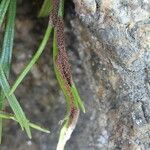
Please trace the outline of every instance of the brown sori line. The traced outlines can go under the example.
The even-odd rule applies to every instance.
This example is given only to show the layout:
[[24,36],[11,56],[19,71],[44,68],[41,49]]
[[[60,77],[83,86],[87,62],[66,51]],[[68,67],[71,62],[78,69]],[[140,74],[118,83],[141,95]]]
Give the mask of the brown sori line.
[[77,119],[79,112],[78,108],[75,106],[74,99],[71,89],[72,83],[73,83],[72,79],[70,66],[68,58],[65,47],[64,29],[64,26],[62,18],[58,18],[57,22],[56,31],[56,35],[59,52],[58,55],[56,62],[57,62],[57,66],[59,70],[61,73],[63,80],[64,78],[65,84],[65,85],[70,102],[70,107],[71,107],[69,120],[68,123],[68,128],[73,122],[74,121]]
[[59,7],[59,0],[52,0],[52,9],[50,14],[49,21],[50,25],[56,26],[55,25],[57,24],[57,20]]
[[60,0],[52,0],[52,2],[53,6],[52,11],[50,15],[50,24],[54,26],[56,30],[56,34],[58,49],[58,53],[56,61],[57,68],[58,68],[64,81],[65,87],[67,91],[67,95],[68,95],[70,102],[69,100],[70,106],[70,115],[69,119],[68,126],[71,124],[77,119],[79,112],[78,108],[75,106],[74,99],[71,89],[71,87],[73,83],[72,79],[70,66],[67,54],[65,47],[64,27],[64,23],[62,18],[60,17],[58,17],[59,1]]
[[68,58],[65,47],[64,29],[63,20],[60,18],[58,18],[56,28],[56,35],[58,47],[59,51],[57,59],[58,65],[60,70],[63,75],[63,78],[67,81],[70,86],[72,85],[72,79],[70,66]]

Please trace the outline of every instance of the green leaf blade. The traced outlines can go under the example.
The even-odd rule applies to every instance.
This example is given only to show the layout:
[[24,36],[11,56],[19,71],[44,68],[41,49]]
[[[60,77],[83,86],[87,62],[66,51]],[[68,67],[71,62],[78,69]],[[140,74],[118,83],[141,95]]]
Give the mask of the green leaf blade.
[[[2,111],[0,111],[0,118],[6,119],[10,119],[15,121],[18,122],[17,118],[15,116],[11,114],[6,113]],[[47,129],[33,123],[29,122],[29,126],[34,129],[41,131],[42,132],[49,133],[51,132]]]
[[21,82],[25,77],[32,67],[36,62],[42,53],[47,43],[51,33],[52,29],[52,28],[49,24],[48,26],[43,39],[37,51],[31,60],[28,64],[23,70],[17,79],[12,87],[10,92],[9,95],[10,95],[14,92]]
[[12,0],[10,3],[9,9],[8,12],[7,22],[5,32],[4,38],[2,51],[1,58],[0,62],[3,67],[4,71],[8,77],[9,71],[12,55],[12,50],[13,46],[14,34],[15,18],[16,12],[16,0]]
[[3,22],[4,18],[4,17],[8,8],[10,1],[11,0],[2,0],[0,4],[0,28]]
[[[7,77],[9,76],[10,65],[11,61],[12,53],[13,44],[14,34],[14,23],[16,12],[16,0],[12,0],[10,3],[10,0],[2,0],[0,6],[0,27],[2,23],[6,12],[8,8],[8,12],[6,26],[4,38],[3,43],[1,56],[0,61],[0,63],[4,69],[4,71]],[[5,96],[1,88],[0,89],[0,110],[2,110],[4,106],[4,98]],[[1,143],[2,131],[2,117],[0,120],[0,141]]]
[[44,0],[43,4],[39,13],[38,17],[44,17],[48,16],[52,8],[52,2],[51,1],[53,0]]
[[13,111],[14,112],[19,123],[23,130],[24,127],[29,137],[30,138],[31,138],[31,134],[29,126],[29,121],[27,120],[25,115],[21,107],[14,94],[10,95],[8,94],[10,90],[9,84],[7,80],[2,67],[0,65],[0,83],[6,97],[7,98],[10,105]]
[[76,87],[74,86],[76,85],[72,85],[71,90],[73,94],[74,100],[77,101],[79,109],[80,108],[85,114],[85,108],[83,103],[82,100],[81,100]]

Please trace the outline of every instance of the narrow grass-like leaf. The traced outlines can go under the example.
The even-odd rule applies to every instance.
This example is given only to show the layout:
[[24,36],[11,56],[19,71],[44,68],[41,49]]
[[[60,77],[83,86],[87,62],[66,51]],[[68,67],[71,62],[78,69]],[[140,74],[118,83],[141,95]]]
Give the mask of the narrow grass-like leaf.
[[10,0],[2,0],[0,3],[0,28],[2,23],[4,19],[4,17],[5,15],[10,2]]
[[[14,32],[14,23],[16,11],[16,0],[14,0],[10,2],[7,18],[5,33],[3,43],[1,55],[0,59],[0,63],[3,68],[5,73],[7,77],[9,76],[10,64],[11,64],[12,50],[13,46]],[[4,95],[2,91],[0,89],[0,109],[2,109],[3,105]]]
[[15,114],[18,121],[22,129],[26,128],[25,129],[29,137],[30,138],[31,138],[31,134],[29,126],[29,122],[26,117],[21,107],[14,94],[11,95],[7,94],[11,91],[10,90],[9,84],[7,80],[4,72],[2,66],[0,66],[0,84],[3,90],[6,97],[7,98],[10,105],[14,113]]
[[22,72],[17,79],[12,87],[10,92],[9,95],[11,95],[16,89],[21,82],[30,70],[32,67],[36,62],[42,53],[45,48],[46,45],[49,39],[52,29],[52,28],[49,24],[46,31],[46,32],[42,41],[37,51],[34,56],[33,56],[31,60],[28,64],[23,70]]
[[78,104],[78,108],[79,106],[81,110],[85,113],[85,108],[83,103],[82,100],[81,100],[77,90],[74,84],[71,88],[71,90],[73,94],[74,98],[77,102]]
[[69,116],[70,110],[69,99],[65,85],[64,81],[60,73],[60,72],[57,67],[56,61],[58,54],[58,50],[56,36],[56,29],[54,29],[53,44],[53,57],[54,69],[56,76],[56,77],[61,88],[65,97],[66,102],[67,112],[66,117],[62,120],[64,121],[60,121],[63,123],[63,127],[61,129],[59,137],[59,141],[58,141],[56,150],[63,150],[66,143],[64,142],[65,136],[64,136],[67,130],[67,127],[66,127],[68,123]]
[[44,0],[43,4],[40,11],[38,16],[40,17],[44,17],[49,15],[50,12],[52,7],[52,3],[51,0]]
[[64,0],[60,0],[59,5],[58,16],[63,17],[64,15]]
[[[71,94],[69,93],[68,92],[67,86],[66,88],[64,81],[65,83],[64,79],[63,79],[59,69],[57,67],[56,60],[58,56],[58,49],[56,37],[56,29],[54,30],[53,45],[53,56],[54,70],[59,84],[62,90],[64,95],[65,95],[66,100],[67,112],[66,116],[63,120],[63,125],[60,132],[59,139],[58,141],[56,150],[64,150],[64,148],[66,144],[66,143],[70,138],[73,131],[76,125],[78,116],[78,114],[76,114],[77,116],[74,118],[73,119],[71,115],[70,117],[71,109],[70,100],[71,100],[69,96],[67,95]],[[74,96],[75,92],[71,88],[71,92],[73,91],[74,93],[73,93],[72,93],[74,97],[73,96],[73,98],[77,98],[80,96],[78,95],[79,96],[76,95]],[[73,99],[75,100],[74,103],[76,106],[77,108],[79,104],[77,99]],[[69,125],[69,123],[71,119],[71,123]]]
[[53,41],[53,59],[54,69],[56,76],[57,79],[61,89],[62,89],[64,95],[66,100],[66,104],[67,112],[68,113],[70,108],[69,107],[69,98],[67,94],[66,88],[64,82],[58,69],[55,61],[56,61],[58,53],[58,49],[56,39],[56,30],[54,30]]
[[[0,89],[0,110],[2,110],[4,106],[4,100],[5,96],[1,88]],[[0,145],[1,143],[2,139],[2,135],[3,125],[3,121],[1,117],[0,119]]]
[[7,22],[5,32],[4,38],[2,51],[1,58],[0,62],[3,68],[6,75],[8,76],[9,72],[10,62],[11,64],[12,50],[13,45],[14,33],[14,23],[16,11],[16,0],[11,0],[10,4],[7,18]]
[[[16,11],[16,0],[12,0],[10,3],[8,12],[6,26],[4,38],[2,50],[0,59],[0,63],[5,73],[8,79],[10,67],[12,55],[13,42],[14,36],[14,24],[16,23],[14,23]],[[0,97],[0,101],[1,105],[0,104],[0,109],[2,109],[3,102],[4,96],[1,90],[0,95],[1,93]]]
[[[13,115],[11,114],[10,114],[0,111],[0,118],[6,119],[10,119],[15,121],[18,122],[17,118]],[[47,133],[49,133],[51,132],[47,129],[33,123],[29,122],[29,126],[34,129]]]
[[[74,84],[73,85],[73,81],[69,82],[72,84],[66,84],[68,78],[68,74],[65,76],[66,73],[65,66],[68,63],[63,54],[65,53],[65,49],[64,49],[60,47],[65,47],[65,41],[63,41],[64,37],[63,34],[65,34],[58,31],[62,31],[63,26],[59,21],[60,21],[59,19],[63,19],[64,11],[64,0],[60,0],[59,3],[58,18],[58,21],[56,25],[54,28],[53,47],[53,58],[54,68],[57,79],[64,94],[66,98],[67,106],[67,117],[65,117],[65,122],[64,122],[60,132],[59,139],[57,145],[57,150],[64,150],[66,143],[70,138],[72,133],[76,126],[78,118],[80,111],[81,108],[84,113],[85,111],[85,109],[83,104],[80,98],[77,90]],[[56,38],[62,38],[62,41],[61,41]],[[69,75],[71,76],[71,71],[69,70],[70,71],[66,70],[70,73]],[[54,11],[57,6],[54,5]],[[62,63],[62,64],[61,66],[60,63]],[[55,12],[54,12],[55,14],[57,13]],[[60,48],[60,49],[58,48],[59,46]],[[65,61],[65,64],[63,64],[64,63]]]
[[42,132],[49,133],[51,132],[45,128],[42,127],[33,123],[29,123],[29,126],[33,128]]
[[[10,0],[3,0],[1,1],[0,10],[0,26],[3,21],[3,19],[7,9],[8,7],[8,11],[6,25],[5,31],[3,44],[2,49],[0,60],[0,64],[4,69],[4,71],[7,77],[9,76],[10,64],[11,63],[12,51],[14,35],[14,23],[16,11],[16,0],[12,0],[10,3]],[[1,88],[0,90],[0,110],[2,110],[4,106],[4,96],[5,96]],[[2,131],[2,119],[0,119],[0,141],[1,143]],[[8,6],[9,4],[9,8]]]

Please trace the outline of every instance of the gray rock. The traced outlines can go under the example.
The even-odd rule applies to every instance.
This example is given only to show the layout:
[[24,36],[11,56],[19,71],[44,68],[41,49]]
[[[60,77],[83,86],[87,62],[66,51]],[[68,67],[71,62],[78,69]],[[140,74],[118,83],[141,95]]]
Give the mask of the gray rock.
[[[78,14],[79,20],[77,19],[71,21],[73,32],[77,38],[77,43],[74,49],[77,49],[85,71],[88,80],[84,80],[89,86],[92,91],[92,102],[89,98],[84,102],[90,101],[90,103],[94,103],[96,106],[91,105],[86,108],[91,110],[91,117],[93,111],[96,115],[92,121],[92,125],[88,122],[84,130],[88,131],[85,136],[82,132],[80,137],[85,137],[83,141],[79,144],[79,148],[84,149],[139,149],[150,149],[150,139],[149,135],[150,127],[150,116],[148,112],[150,111],[150,78],[149,80],[150,72],[150,38],[150,19],[149,21],[150,14],[149,10],[150,3],[147,1],[103,1],[96,1],[97,7],[95,14],[91,13],[82,13],[76,9]],[[92,147],[87,148],[88,137],[92,137],[93,141],[88,142]],[[107,134],[106,138],[104,138],[103,133],[105,130]],[[85,9],[85,7],[80,6],[80,10]],[[75,3],[75,7],[78,8],[78,3]]]

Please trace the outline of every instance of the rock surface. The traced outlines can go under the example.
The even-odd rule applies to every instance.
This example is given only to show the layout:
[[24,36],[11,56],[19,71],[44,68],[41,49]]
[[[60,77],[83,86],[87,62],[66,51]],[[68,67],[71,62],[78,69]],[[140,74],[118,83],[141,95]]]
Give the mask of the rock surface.
[[[73,3],[67,1],[65,22],[66,46],[72,67],[72,71],[75,82],[79,90],[81,97],[85,103],[86,110],[86,114],[81,114],[77,127],[66,147],[69,150],[146,150],[150,149],[150,62],[150,19],[150,5],[148,0],[143,1],[113,0],[108,1],[102,0],[82,0],[74,0],[76,13],[74,12]],[[6,121],[6,126],[4,129],[4,136],[3,143],[0,147],[1,150],[55,150],[57,142],[60,127],[59,122],[64,117],[65,111],[65,101],[62,93],[55,78],[52,63],[52,59],[51,42],[49,44],[39,61],[33,68],[31,72],[26,78],[21,86],[17,89],[16,94],[28,116],[33,122],[37,122],[51,129],[51,133],[49,135],[35,131],[33,133],[33,139],[29,140],[21,131],[13,121]],[[37,47],[43,35],[47,20],[40,19],[38,22],[36,16],[32,11],[36,8],[33,3],[31,6],[30,0],[18,2],[19,7],[16,25],[16,37],[14,49],[14,56],[12,70],[12,82],[13,82],[23,66],[30,59]]]
[[[145,149],[150,149],[150,117],[149,113],[150,109],[150,45],[150,3],[147,1],[123,1],[119,0],[113,1],[101,1],[97,0],[92,2],[97,4],[96,10],[89,12],[89,9],[93,10],[93,6],[87,1],[83,1],[80,3],[75,2],[75,7],[81,9],[76,9],[82,25],[80,25],[79,21],[72,21],[72,27],[76,30],[74,33],[77,38],[79,46],[75,48],[79,51],[79,55],[82,61],[83,67],[89,80],[90,89],[94,92],[94,96],[93,100],[96,104],[95,109],[91,111],[96,114],[91,122],[93,125],[93,132],[86,137],[93,137],[93,143],[90,149]],[[89,127],[85,127],[91,132],[90,128],[92,125]],[[87,147],[82,144],[83,148],[83,149]]]

